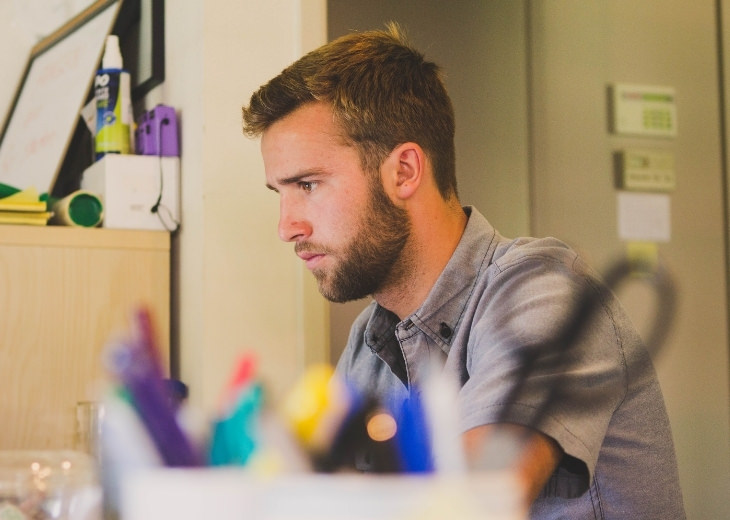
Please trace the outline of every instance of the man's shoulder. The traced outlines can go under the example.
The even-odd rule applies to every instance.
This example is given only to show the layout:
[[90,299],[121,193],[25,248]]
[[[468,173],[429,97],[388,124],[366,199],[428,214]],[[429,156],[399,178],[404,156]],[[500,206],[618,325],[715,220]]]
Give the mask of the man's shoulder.
[[502,239],[497,246],[493,258],[493,262],[501,267],[505,267],[531,259],[539,260],[558,261],[572,265],[578,257],[577,252],[565,242],[553,237],[536,238],[532,237],[520,237],[513,239]]
[[580,256],[576,250],[561,240],[551,237],[540,238],[526,237],[511,239],[502,239],[498,241],[490,262],[487,267],[483,281],[488,284],[497,279],[535,284],[536,279],[544,279],[545,276],[552,277],[564,284],[569,279],[581,286],[583,280],[597,278],[597,274]]

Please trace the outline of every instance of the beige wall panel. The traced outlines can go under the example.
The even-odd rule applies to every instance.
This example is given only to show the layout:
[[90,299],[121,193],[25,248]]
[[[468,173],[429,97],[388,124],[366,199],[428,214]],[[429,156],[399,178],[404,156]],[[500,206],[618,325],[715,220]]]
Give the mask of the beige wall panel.
[[[730,455],[727,314],[724,244],[723,181],[714,2],[708,0],[689,3],[678,0],[574,2],[530,2],[531,37],[532,171],[533,211],[531,216],[535,235],[557,235],[579,248],[598,269],[625,252],[625,244],[617,237],[616,192],[613,183],[612,152],[628,147],[662,149],[674,154],[678,188],[671,195],[671,242],[658,245],[660,253],[674,273],[680,296],[678,313],[657,364],[672,424],[689,518],[730,518],[730,505],[725,497],[730,486]],[[675,87],[679,135],[675,138],[619,137],[609,134],[605,90],[610,81]],[[640,329],[645,331],[653,302],[645,291],[631,290],[621,294]]]
[[205,2],[166,3],[166,82],[146,100],[149,106],[159,101],[176,107],[181,114],[183,223],[174,241],[173,301],[176,312],[176,358],[182,379],[190,385],[192,403],[211,414],[240,354],[252,351],[259,360],[261,377],[276,396],[287,390],[308,362],[328,357],[327,308],[315,288],[306,283],[303,266],[290,245],[283,244],[277,237],[278,198],[266,188],[258,140],[247,139],[242,133],[241,109],[255,89],[313,46],[325,42],[326,12],[323,2],[310,0],[242,1],[217,0]]

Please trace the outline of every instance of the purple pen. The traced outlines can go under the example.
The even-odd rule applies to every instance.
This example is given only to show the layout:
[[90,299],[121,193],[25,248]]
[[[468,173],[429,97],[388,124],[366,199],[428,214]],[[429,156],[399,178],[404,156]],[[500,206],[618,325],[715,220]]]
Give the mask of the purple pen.
[[169,400],[162,378],[162,372],[155,344],[151,334],[151,321],[149,315],[144,309],[136,313],[135,325],[137,334],[134,340],[127,342],[119,342],[112,347],[109,358],[110,368],[128,390],[134,407],[147,430],[165,465],[177,467],[198,466],[203,464],[202,458],[196,451],[187,436],[179,426],[175,417],[175,412]]

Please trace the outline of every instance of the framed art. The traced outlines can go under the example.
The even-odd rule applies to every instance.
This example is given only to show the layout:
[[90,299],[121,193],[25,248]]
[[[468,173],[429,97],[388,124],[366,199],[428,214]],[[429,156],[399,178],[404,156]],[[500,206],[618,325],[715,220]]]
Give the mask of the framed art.
[[87,100],[102,53],[106,37],[112,30],[123,0],[98,0],[32,48],[28,62],[0,134],[0,182],[21,189],[34,187],[40,192],[51,192],[66,155],[70,143],[80,119],[80,110]]

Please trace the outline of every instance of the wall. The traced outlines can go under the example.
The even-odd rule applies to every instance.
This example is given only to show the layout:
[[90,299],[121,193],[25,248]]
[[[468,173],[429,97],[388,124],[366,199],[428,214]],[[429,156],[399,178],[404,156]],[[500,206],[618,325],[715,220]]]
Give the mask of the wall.
[[[659,246],[660,254],[672,270],[680,292],[679,306],[669,339],[656,363],[672,423],[689,519],[730,518],[727,493],[730,488],[730,437],[725,244],[727,231],[724,225],[722,153],[716,38],[715,2],[708,0],[687,3],[680,0],[612,0],[596,2],[566,0],[559,3],[529,2],[532,142],[531,165],[532,202],[531,217],[535,235],[556,235],[579,247],[596,267],[603,267],[624,251],[625,245],[617,236],[616,200],[611,154],[625,147],[658,148],[674,153],[678,188],[671,195],[671,241]],[[678,135],[673,139],[615,137],[607,132],[606,85],[612,81],[676,87]],[[645,331],[652,303],[644,292],[621,293],[640,329]]]
[[149,107],[160,101],[178,108],[181,120],[183,222],[179,233],[174,239],[173,293],[174,345],[179,349],[175,363],[183,380],[190,384],[192,401],[209,411],[213,408],[239,356],[244,352],[254,352],[269,391],[276,396],[287,390],[306,364],[326,358],[329,344],[326,332],[327,308],[291,248],[277,239],[278,198],[266,188],[258,141],[246,139],[241,132],[241,109],[255,89],[308,49],[324,42],[326,22],[324,3],[318,1],[280,0],[274,2],[209,0],[205,2],[166,2],[166,82],[146,99]]

